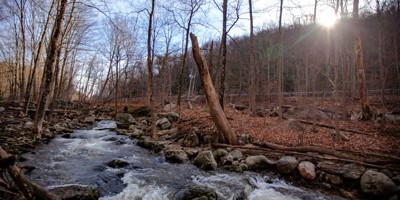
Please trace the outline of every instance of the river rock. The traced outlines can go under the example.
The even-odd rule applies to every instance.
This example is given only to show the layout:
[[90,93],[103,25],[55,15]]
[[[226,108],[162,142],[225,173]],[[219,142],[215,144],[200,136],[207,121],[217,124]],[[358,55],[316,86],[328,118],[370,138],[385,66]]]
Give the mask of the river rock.
[[195,158],[198,154],[200,150],[201,149],[197,148],[186,147],[184,148],[183,149],[189,157],[190,159]]
[[164,110],[165,112],[169,112],[176,108],[176,104],[171,103],[169,104],[168,104],[164,106]]
[[216,170],[217,166],[217,164],[215,160],[211,150],[207,150],[199,153],[196,157],[194,161],[194,164],[198,167],[204,170]]
[[258,155],[256,156],[251,156],[247,157],[245,161],[248,168],[248,169],[253,170],[260,170],[265,169],[275,164],[276,163],[274,163],[263,155]]
[[312,163],[308,161],[303,161],[298,165],[298,169],[300,174],[304,179],[309,180],[314,180],[316,178],[315,165]]
[[34,123],[32,121],[28,121],[24,123],[24,129],[28,130],[32,130],[34,125]]
[[343,177],[355,180],[360,178],[362,174],[366,171],[366,168],[364,166],[352,163],[350,164],[346,164],[341,168]]
[[156,123],[158,128],[161,130],[165,130],[170,128],[171,127],[171,123],[170,122],[167,118],[163,117],[165,118],[158,119]]
[[176,149],[172,148],[170,149],[166,149],[164,153],[165,153],[165,156],[166,160],[175,163],[180,163],[184,162],[188,160],[188,156],[185,151],[184,151],[180,149]]
[[107,163],[107,167],[108,166],[112,168],[122,168],[128,166],[129,164],[128,162],[121,160],[115,159],[110,161]]
[[243,170],[241,163],[240,163],[237,161],[233,161],[231,164],[227,165],[223,165],[223,168],[227,170],[240,173],[244,171]]
[[228,155],[225,156],[222,160],[222,164],[225,165],[232,165],[234,161],[239,161],[243,159],[243,155],[240,151],[236,150],[234,150],[230,152],[229,151]]
[[174,122],[178,121],[180,117],[180,115],[178,113],[174,112],[170,112],[165,115],[165,116],[169,121]]
[[5,108],[4,107],[0,107],[0,112],[4,112],[5,110]]
[[119,128],[125,128],[123,129],[130,128],[128,127],[132,124],[137,124],[136,120],[135,120],[131,114],[127,113],[117,113],[115,117],[118,129]]
[[142,136],[144,135],[144,131],[137,129],[133,129],[135,130],[132,130],[126,134],[131,138],[138,139]]
[[278,171],[284,174],[290,174],[294,172],[297,167],[299,163],[296,158],[295,158],[291,156],[285,156],[280,159],[279,159],[277,163],[277,167]]
[[222,161],[222,158],[228,155],[228,152],[224,149],[218,149],[214,151],[213,154],[213,155],[215,159],[218,163]]
[[83,120],[84,123],[93,124],[94,124],[96,120],[96,116],[95,115],[91,115],[87,117]]
[[329,183],[333,185],[339,185],[343,184],[343,180],[341,176],[335,174],[323,173],[324,180]]
[[342,169],[343,165],[341,164],[336,163],[329,161],[323,161],[318,163],[317,167],[323,171],[333,174],[338,174],[338,175],[342,174]]
[[67,185],[65,186],[61,186],[50,189],[50,191],[58,196],[62,199],[69,200],[95,200],[99,199],[99,192],[92,187],[91,186],[75,185]]
[[183,200],[217,200],[217,194],[215,190],[214,189],[202,186],[196,185],[197,186],[192,186],[188,189],[185,192],[183,196]]
[[367,170],[362,176],[360,182],[361,190],[365,193],[378,196],[384,196],[388,197],[392,195],[396,190],[396,186],[394,182],[388,177],[384,174],[383,173],[372,170]]
[[143,137],[137,142],[138,146],[140,146],[144,148],[148,149],[156,153],[160,152],[165,146],[165,144],[155,141],[151,140],[151,138],[147,137]]
[[199,144],[199,139],[197,135],[193,130],[192,132],[185,136],[187,137],[184,138],[183,145],[187,147],[197,147]]

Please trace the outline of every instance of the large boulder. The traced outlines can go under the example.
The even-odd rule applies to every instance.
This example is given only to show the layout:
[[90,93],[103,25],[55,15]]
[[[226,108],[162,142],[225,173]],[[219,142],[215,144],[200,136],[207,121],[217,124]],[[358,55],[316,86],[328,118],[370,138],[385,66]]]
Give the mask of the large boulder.
[[131,114],[127,113],[117,113],[115,117],[117,123],[117,127],[119,128],[123,128],[127,129],[132,124],[137,124],[136,120],[135,120]]
[[377,196],[383,196],[388,197],[395,193],[396,189],[396,186],[394,182],[388,177],[384,174],[383,173],[372,170],[367,170],[362,176],[360,182],[361,190],[365,193]]
[[197,186],[192,186],[188,189],[185,192],[182,199],[185,200],[217,200],[217,194],[215,190],[211,188],[195,185]]
[[207,150],[199,153],[196,157],[194,161],[194,164],[198,167],[204,170],[216,170],[217,166],[217,164],[214,158],[213,154],[211,150]]
[[315,165],[312,163],[308,161],[303,161],[298,165],[298,169],[300,174],[304,179],[309,180],[314,180],[316,178]]
[[171,127],[171,123],[170,122],[167,118],[163,117],[165,118],[158,119],[156,123],[158,128],[161,130],[165,130],[170,128]]
[[76,185],[66,185],[68,186],[63,186],[57,187],[50,189],[50,191],[58,196],[62,199],[67,200],[95,200],[99,199],[99,192],[90,186]]
[[188,156],[185,151],[184,151],[180,149],[175,149],[171,148],[173,149],[166,149],[164,153],[165,153],[165,157],[167,161],[175,163],[180,163],[184,162],[188,160]]
[[297,167],[299,163],[296,158],[295,158],[291,156],[285,156],[278,160],[277,164],[277,168],[280,173],[286,174],[290,174],[294,172]]
[[270,167],[275,164],[275,163],[267,158],[263,155],[259,155],[255,156],[251,156],[247,157],[245,161],[248,168],[248,169],[253,170],[262,170],[267,168]]

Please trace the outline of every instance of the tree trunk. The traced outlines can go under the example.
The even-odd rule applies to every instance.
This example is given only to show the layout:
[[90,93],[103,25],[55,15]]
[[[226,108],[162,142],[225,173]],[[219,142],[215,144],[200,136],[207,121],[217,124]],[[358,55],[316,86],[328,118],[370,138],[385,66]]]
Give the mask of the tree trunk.
[[227,39],[227,1],[229,0],[223,0],[223,22],[221,43],[220,50],[220,59],[219,57],[220,62],[218,62],[219,73],[217,79],[220,80],[216,82],[220,85],[216,86],[219,87],[218,92],[219,98],[219,102],[223,111],[224,107],[224,102],[225,84],[226,64],[226,57],[227,51],[226,47]]
[[365,71],[364,67],[362,49],[362,45],[360,33],[360,24],[358,12],[359,0],[354,0],[353,5],[353,9],[354,31],[354,39],[355,61],[355,65],[357,73],[357,76],[359,88],[359,94],[363,118],[364,120],[368,120],[371,116],[371,112],[368,100],[365,79]]
[[52,36],[51,36],[48,48],[48,54],[45,62],[43,86],[41,88],[41,95],[40,99],[36,113],[34,123],[35,131],[34,129],[35,138],[41,138],[42,125],[44,120],[47,101],[49,96],[53,73],[53,66],[55,62],[58,41],[60,37],[62,22],[66,7],[67,0],[61,0],[57,14],[55,23],[52,32]]
[[279,30],[278,28],[279,36],[279,48],[278,67],[278,102],[279,108],[278,112],[280,119],[283,119],[282,107],[283,103],[283,84],[284,86],[283,79],[283,73],[284,69],[283,60],[283,41],[282,24],[282,20],[283,4],[283,0],[281,0],[280,4],[279,21]]
[[256,112],[256,97],[257,93],[256,76],[256,67],[254,61],[254,41],[253,22],[252,2],[252,0],[249,0],[249,5],[250,25],[250,55],[249,62],[251,73],[250,79],[251,79],[250,89],[249,94],[250,92],[250,108],[253,114],[257,113]]
[[211,116],[219,132],[220,136],[219,138],[221,142],[231,144],[237,144],[237,138],[235,134],[232,130],[221,106],[218,101],[217,95],[210,76],[208,68],[207,61],[201,56],[197,38],[192,32],[190,35],[192,43],[193,55],[194,59],[199,70],[200,75],[203,85]]
[[155,0],[152,0],[151,10],[149,18],[148,34],[147,43],[147,67],[148,73],[147,94],[147,102],[151,110],[151,134],[152,138],[156,138],[156,120],[154,107],[153,94],[153,64],[151,46],[152,28],[153,20],[155,4]]

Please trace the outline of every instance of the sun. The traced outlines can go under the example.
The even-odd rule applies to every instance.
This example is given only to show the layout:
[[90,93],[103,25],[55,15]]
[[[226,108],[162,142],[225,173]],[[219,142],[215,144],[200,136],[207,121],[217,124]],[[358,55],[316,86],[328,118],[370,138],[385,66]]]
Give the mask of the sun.
[[327,28],[331,28],[336,24],[337,18],[337,17],[333,11],[330,11],[326,10],[322,12],[320,12],[320,15],[316,17],[318,18],[317,21],[320,25],[325,26]]

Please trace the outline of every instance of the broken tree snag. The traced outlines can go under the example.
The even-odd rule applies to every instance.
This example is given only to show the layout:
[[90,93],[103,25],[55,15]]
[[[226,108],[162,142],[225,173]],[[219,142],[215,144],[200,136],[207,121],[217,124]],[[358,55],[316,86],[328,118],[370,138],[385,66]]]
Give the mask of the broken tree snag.
[[52,200],[56,200],[60,199],[60,198],[46,190],[42,187],[32,182],[24,175],[19,167],[13,162],[10,163],[9,161],[12,156],[11,156],[0,147],[0,160],[7,161],[8,166],[5,168],[10,176],[18,187],[23,193],[25,198],[28,199],[35,199]]
[[192,43],[193,56],[199,71],[201,79],[204,89],[210,112],[211,117],[217,128],[220,135],[219,139],[221,143],[236,144],[237,142],[237,138],[235,134],[232,130],[223,110],[218,100],[217,95],[210,76],[208,66],[206,60],[201,56],[200,49],[198,44],[197,37],[192,33],[190,33],[190,36]]

